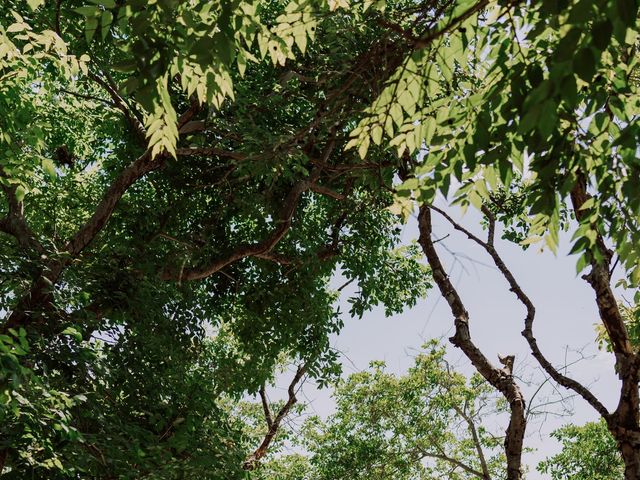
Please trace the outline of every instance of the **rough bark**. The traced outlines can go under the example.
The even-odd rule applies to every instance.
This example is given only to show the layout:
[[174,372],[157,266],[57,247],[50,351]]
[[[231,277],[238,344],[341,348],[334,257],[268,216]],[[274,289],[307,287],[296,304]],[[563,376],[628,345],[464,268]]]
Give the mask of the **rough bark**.
[[505,397],[510,407],[510,421],[506,431],[504,447],[507,460],[507,480],[520,480],[522,476],[522,457],[523,443],[526,426],[526,420],[525,416],[526,404],[523,395],[512,374],[514,356],[500,358],[503,368],[495,367],[474,343],[471,337],[469,327],[469,315],[456,289],[450,281],[435,249],[432,237],[431,211],[429,205],[421,205],[418,221],[420,233],[419,242],[431,268],[433,277],[442,295],[446,300],[455,319],[455,334],[450,339],[451,343],[460,348],[480,374]]
[[[605,417],[610,431],[616,440],[625,465],[625,480],[640,480],[640,393],[638,389],[640,380],[640,359],[631,342],[615,296],[612,292],[609,265],[613,254],[607,247],[602,236],[597,234],[595,245],[589,253],[591,260],[591,271],[583,276],[594,292],[600,318],[608,335],[616,360],[616,370],[621,382],[621,388],[618,405],[613,413]],[[577,220],[581,222],[587,221],[587,211],[582,208],[589,198],[585,177],[579,173],[577,181],[571,193],[571,202]]]
[[453,220],[448,214],[435,206],[430,206],[431,209],[437,212],[444,218],[457,230],[463,233],[471,240],[483,248],[491,257],[494,263],[509,285],[510,289],[527,310],[524,322],[525,327],[521,333],[528,343],[532,354],[547,374],[560,385],[575,392],[588,402],[598,413],[605,417],[609,414],[606,408],[586,387],[575,380],[563,374],[548,360],[539,347],[533,332],[533,325],[535,317],[535,307],[533,303],[523,290],[499,254],[494,245],[495,227],[495,218],[489,209],[484,206],[483,211],[488,221],[488,237],[485,242],[479,238]]

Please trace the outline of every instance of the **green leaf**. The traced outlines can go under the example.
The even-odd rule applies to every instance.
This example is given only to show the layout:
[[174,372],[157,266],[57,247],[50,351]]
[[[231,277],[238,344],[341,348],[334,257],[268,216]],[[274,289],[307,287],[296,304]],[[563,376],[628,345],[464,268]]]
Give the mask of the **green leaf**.
[[73,337],[74,339],[75,340],[79,342],[82,341],[82,335],[76,328],[72,327],[66,327],[60,334],[65,335]]
[[98,19],[95,17],[87,17],[85,25],[85,38],[88,44],[90,43],[94,36],[97,30],[98,26]]
[[42,160],[42,167],[44,171],[48,174],[50,178],[55,179],[57,176],[55,165],[53,161],[47,158],[43,159]]
[[34,11],[45,3],[45,0],[27,0],[27,2],[30,8]]
[[358,153],[361,159],[365,159],[365,158],[367,154],[370,143],[369,137],[367,136],[363,138],[362,139],[358,148]]
[[636,0],[616,0],[615,3],[620,19],[624,22],[626,26],[631,27],[636,26],[638,5],[637,6]]
[[371,133],[371,137],[373,141],[376,145],[380,145],[381,143],[383,132],[382,128],[380,125],[376,125],[372,128]]
[[588,253],[583,253],[579,258],[576,264],[576,274],[580,274],[589,264],[588,255]]
[[113,20],[113,16],[112,12],[108,11],[104,11],[102,14],[101,19],[101,35],[103,40],[105,40],[107,36],[109,31],[109,27],[111,26]]
[[609,20],[605,20],[601,22],[595,23],[592,29],[593,44],[600,50],[603,51],[608,48],[613,30],[613,26]]
[[22,202],[24,199],[27,192],[26,191],[25,187],[19,184],[16,188],[15,195],[18,202]]
[[86,17],[95,17],[99,15],[100,13],[100,9],[96,6],[82,6],[84,7],[79,7],[74,9],[73,11],[82,15]]
[[596,70],[596,60],[593,52],[590,48],[586,47],[580,49],[576,54],[573,61],[573,68],[578,77],[587,82],[591,81]]

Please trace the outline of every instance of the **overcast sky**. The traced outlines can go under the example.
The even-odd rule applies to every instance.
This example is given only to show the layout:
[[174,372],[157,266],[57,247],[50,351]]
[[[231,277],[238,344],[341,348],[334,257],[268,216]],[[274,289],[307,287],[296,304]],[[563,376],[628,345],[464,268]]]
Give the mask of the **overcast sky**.
[[[523,289],[532,300],[537,310],[534,330],[543,353],[556,365],[564,365],[583,356],[589,357],[573,365],[569,371],[573,377],[589,385],[594,393],[611,409],[615,408],[619,386],[614,373],[612,355],[596,349],[594,324],[598,321],[597,310],[590,287],[575,272],[576,256],[567,256],[570,246],[570,236],[566,234],[561,237],[561,247],[557,256],[535,245],[525,250],[501,240],[496,246]],[[524,377],[535,375],[540,380],[544,378],[521,335],[525,313],[524,308],[515,298],[485,252],[460,233],[454,231],[434,212],[434,235],[438,238],[450,235],[436,245],[442,259],[470,314],[470,326],[472,337],[488,358],[497,363],[497,354],[516,354],[516,371]],[[345,318],[345,328],[333,341],[333,345],[343,353],[344,375],[365,369],[372,360],[385,360],[390,371],[401,374],[413,363],[412,357],[426,340],[433,338],[448,338],[453,332],[453,317],[436,287],[414,307],[398,315],[386,319],[381,308],[364,315],[362,320]],[[529,465],[528,479],[544,478],[534,470],[537,462],[558,450],[558,444],[547,436],[553,429],[570,422],[578,424],[597,419],[596,413],[582,400],[577,397],[573,403],[573,415],[559,418],[548,416],[543,426],[531,425],[526,444],[538,451],[526,455],[525,463]],[[329,415],[335,406],[328,391],[318,391],[307,383],[300,397],[309,404],[309,411],[324,416]],[[454,209],[454,217],[471,230],[482,235],[478,222],[479,216],[471,210],[464,216]],[[449,359],[466,374],[472,370],[462,353],[449,345]],[[412,218],[403,230],[403,242],[410,242],[418,237],[416,218]],[[524,387],[525,392],[529,398],[533,389]],[[276,388],[271,392],[274,397],[280,396]],[[348,311],[346,301],[341,310]],[[287,384],[286,375],[282,380],[283,385]],[[560,387],[563,394],[570,393]]]

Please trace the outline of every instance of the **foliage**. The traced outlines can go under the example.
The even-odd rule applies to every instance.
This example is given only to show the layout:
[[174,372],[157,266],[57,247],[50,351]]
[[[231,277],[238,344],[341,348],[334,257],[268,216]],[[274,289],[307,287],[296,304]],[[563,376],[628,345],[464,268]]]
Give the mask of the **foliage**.
[[[342,158],[332,144],[344,142],[345,125],[352,125],[366,97],[327,119],[315,113],[327,108],[326,91],[340,87],[340,78],[314,90],[296,77],[283,79],[285,60],[304,70],[348,70],[355,54],[328,56],[348,42],[370,42],[378,27],[342,29],[361,20],[364,4],[355,18],[341,13],[345,5],[332,2],[125,2],[13,2],[0,13],[0,103],[7,114],[0,121],[3,145],[0,172],[3,197],[0,241],[3,345],[12,356],[3,357],[2,437],[0,469],[13,478],[240,478],[241,466],[256,440],[235,413],[235,403],[271,378],[281,356],[308,364],[308,372],[321,384],[335,378],[340,369],[328,338],[340,330],[343,320],[329,282],[336,269],[360,287],[351,300],[354,314],[361,315],[379,303],[391,314],[415,302],[429,287],[429,275],[412,248],[399,247],[400,233],[395,216],[386,210],[392,195],[378,184],[390,182],[393,171],[378,158],[361,176],[351,172],[355,157]],[[237,253],[273,239],[274,245],[243,256]],[[312,47],[312,40],[321,34],[326,40]]]
[[[629,305],[621,302],[617,305],[621,313],[624,324],[629,336],[629,340],[632,346],[637,349],[640,344],[640,307]],[[600,324],[596,324],[595,326],[597,338],[598,348],[612,353],[611,342],[604,326]]]
[[[322,386],[335,379],[340,367],[328,341],[344,324],[330,280],[337,271],[358,285],[349,314],[361,316],[378,304],[390,315],[412,305],[431,285],[415,245],[401,245],[398,212],[407,216],[415,199],[425,203],[457,186],[453,203],[490,208],[508,226],[507,238],[526,244],[543,239],[555,251],[560,227],[573,228],[579,270],[600,260],[603,251],[593,246],[603,237],[612,243],[626,273],[625,286],[635,289],[640,281],[640,252],[637,145],[637,6],[634,0],[568,0],[560,2],[272,0],[268,1],[8,0],[0,13],[0,202],[1,421],[0,472],[15,478],[237,478],[256,437],[236,411],[238,401],[272,378],[281,357],[304,364]],[[443,367],[441,350],[433,347],[404,378],[389,376],[380,365],[338,387],[339,412],[327,422],[309,426],[310,461],[287,456],[285,469],[316,470],[327,478],[364,476],[372,458],[387,458],[394,475],[452,475],[448,459],[424,467],[415,459],[436,447],[475,470],[479,468],[468,432],[445,428],[463,404],[474,414],[489,393],[479,380],[467,381]],[[572,224],[564,205],[584,181],[589,195]],[[491,451],[487,468],[498,471],[501,463],[494,438],[479,430],[481,445]],[[356,403],[376,412],[364,417]],[[337,451],[339,462],[327,461]]]
[[282,472],[278,478],[349,479],[484,478],[481,456],[486,465],[488,478],[500,478],[504,473],[504,459],[500,451],[500,438],[492,434],[485,423],[488,415],[496,412],[495,398],[489,386],[477,376],[468,379],[453,370],[444,358],[445,350],[435,341],[426,345],[406,375],[398,376],[386,372],[384,362],[373,362],[368,370],[353,374],[337,385],[334,394],[337,410],[326,421],[313,417],[304,423],[302,438],[298,440],[307,452],[306,460],[298,454],[280,456],[264,466],[263,478],[272,478],[273,472]]
[[568,425],[561,428],[552,433],[552,436],[562,443],[562,451],[558,454],[551,457],[541,462],[538,466],[538,471],[550,475],[551,479],[594,480],[611,480],[623,478],[623,464],[615,442],[608,430],[605,421],[591,422],[582,426]]
[[524,175],[530,183],[524,203],[531,223],[527,244],[543,238],[550,249],[556,250],[563,206],[576,184],[586,179],[594,196],[582,206],[584,216],[574,234],[573,253],[579,253],[578,272],[591,262],[597,232],[611,239],[629,275],[629,287],[637,286],[640,279],[638,220],[636,141],[638,90],[636,68],[637,6],[633,0],[609,1],[542,2],[512,6],[490,3],[485,10],[472,2],[462,2],[433,29],[447,32],[405,58],[352,134],[348,147],[355,147],[364,159],[371,145],[380,145],[383,139],[400,154],[425,147],[426,155],[418,157],[415,177],[407,179],[400,188],[400,194],[429,202],[439,190],[446,196],[453,181],[461,184],[454,194],[455,204],[480,206],[491,199],[492,192],[510,188],[513,179]]

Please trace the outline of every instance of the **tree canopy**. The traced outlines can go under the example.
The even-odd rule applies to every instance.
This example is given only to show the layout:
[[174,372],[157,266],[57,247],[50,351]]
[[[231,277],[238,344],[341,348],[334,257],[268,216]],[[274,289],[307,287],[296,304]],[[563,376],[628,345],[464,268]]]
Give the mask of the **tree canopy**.
[[[640,195],[637,2],[633,0],[494,1],[482,0],[268,0],[7,0],[0,11],[0,315],[0,474],[9,478],[241,478],[257,466],[295,402],[296,383],[307,374],[323,386],[337,382],[339,358],[329,339],[343,327],[346,315],[361,317],[377,305],[390,315],[411,306],[435,285],[450,307],[456,331],[450,341],[463,352],[480,375],[471,384],[442,368],[442,350],[431,351],[402,379],[389,378],[380,367],[337,387],[338,414],[309,431],[308,447],[323,459],[323,448],[332,451],[327,464],[317,464],[319,478],[367,476],[366,460],[339,457],[342,442],[363,442],[363,454],[378,457],[407,447],[417,455],[450,456],[482,477],[522,478],[527,400],[513,371],[514,357],[507,355],[497,367],[474,343],[464,299],[449,280],[432,233],[431,215],[440,215],[485,251],[526,311],[523,334],[535,359],[554,382],[582,397],[603,418],[624,462],[626,479],[640,478],[640,364],[632,321],[614,294],[614,270],[640,305]],[[610,412],[592,392],[549,362],[532,330],[536,309],[498,252],[500,240],[557,249],[562,229],[571,231],[578,270],[590,285],[621,384],[620,403]],[[261,445],[238,405],[246,394],[260,394],[283,362],[299,366],[288,399],[276,413],[263,401],[268,430]],[[509,422],[499,454],[494,441],[446,431],[445,424],[465,421],[474,402],[491,390],[503,398]],[[477,237],[434,203],[438,195],[450,204],[479,209],[487,238]],[[398,472],[406,477],[442,475],[452,462],[443,458],[433,472],[396,454]],[[347,291],[330,283],[337,275],[358,286],[347,313],[339,311],[337,299]],[[401,241],[402,224],[418,208],[419,241]],[[415,418],[407,431],[393,432],[399,414]],[[393,407],[378,402],[376,389],[388,390]],[[491,458],[482,460],[475,441],[492,450]],[[425,436],[435,431],[442,441],[427,448]],[[379,417],[357,417],[366,408],[381,409]],[[294,468],[308,468],[292,456]]]

